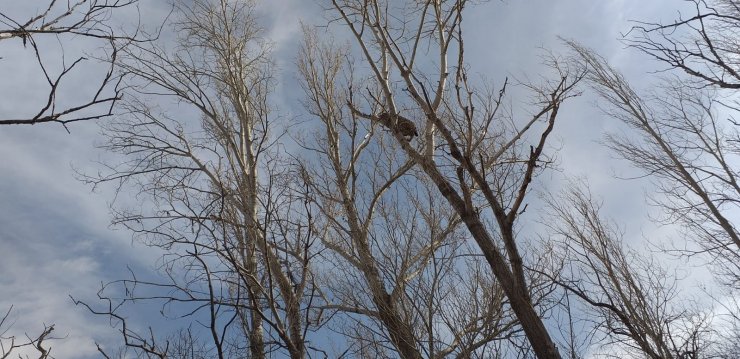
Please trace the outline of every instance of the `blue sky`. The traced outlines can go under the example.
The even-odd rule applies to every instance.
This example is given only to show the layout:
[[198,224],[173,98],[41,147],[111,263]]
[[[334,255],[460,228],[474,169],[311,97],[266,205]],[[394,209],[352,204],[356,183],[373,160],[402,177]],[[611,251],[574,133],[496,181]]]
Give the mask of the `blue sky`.
[[[140,273],[152,272],[158,254],[132,241],[130,233],[109,228],[108,203],[113,199],[112,189],[104,187],[95,192],[75,178],[74,168],[88,172],[97,170],[96,161],[108,155],[94,148],[101,138],[96,123],[72,124],[70,135],[58,125],[0,127],[0,312],[14,304],[14,334],[37,333],[44,324],[56,323],[56,335],[65,338],[53,344],[53,353],[59,358],[78,358],[94,355],[94,340],[108,341],[117,337],[102,317],[96,317],[73,305],[69,297],[93,298],[101,283],[127,276],[127,265]],[[657,66],[635,51],[626,50],[618,40],[620,34],[630,29],[630,19],[664,20],[676,17],[678,1],[603,0],[572,0],[566,1],[533,0],[529,1],[492,1],[469,9],[466,18],[466,56],[474,72],[492,79],[540,73],[542,48],[565,52],[557,36],[574,39],[596,50],[618,68],[639,88],[648,86],[644,74]],[[584,96],[566,104],[555,132],[555,143],[562,147],[558,155],[563,173],[588,178],[594,192],[604,199],[606,212],[625,226],[628,241],[640,242],[646,237],[665,236],[668,232],[649,223],[643,194],[647,187],[646,182],[615,180],[614,174],[627,176],[632,172],[628,165],[612,157],[597,142],[606,131],[619,130],[620,125],[596,110],[593,97]],[[286,119],[302,116],[293,65],[299,44],[301,20],[308,25],[325,24],[326,17],[317,2],[305,0],[263,1],[260,6],[269,39],[274,42],[279,71],[276,101]],[[0,117],[10,117],[32,112],[43,98],[37,97],[43,87],[29,52],[17,39],[0,41]],[[84,96],[97,67],[90,71],[75,73],[66,84],[67,96]],[[140,5],[142,19],[145,24],[157,24],[167,12],[164,1],[142,1]],[[0,0],[0,9],[27,17],[38,11],[33,5],[42,1]],[[68,58],[77,53],[97,51],[97,45],[82,39],[62,40]],[[46,42],[45,54],[51,63],[62,59],[59,47],[53,39]],[[550,186],[556,189],[561,178],[558,173],[552,173]],[[134,16],[130,13],[116,21],[130,24]]]

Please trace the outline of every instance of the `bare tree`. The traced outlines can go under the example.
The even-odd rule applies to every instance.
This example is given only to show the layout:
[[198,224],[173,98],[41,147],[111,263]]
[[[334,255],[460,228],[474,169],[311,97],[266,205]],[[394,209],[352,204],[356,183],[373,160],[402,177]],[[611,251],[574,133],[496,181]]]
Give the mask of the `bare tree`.
[[578,57],[589,69],[588,79],[598,93],[610,106],[608,113],[635,129],[640,137],[636,138],[613,136],[608,137],[609,146],[616,152],[655,178],[661,193],[653,197],[654,201],[666,211],[668,223],[678,222],[694,233],[694,246],[674,248],[680,253],[691,256],[700,254],[708,260],[727,284],[736,289],[740,287],[740,238],[729,214],[737,209],[740,190],[737,180],[738,174],[736,167],[738,148],[738,133],[734,121],[722,119],[718,107],[733,111],[734,109],[707,92],[690,88],[675,80],[665,80],[663,89],[653,95],[642,95],[633,90],[623,77],[602,58],[578,44],[570,42]]
[[[38,13],[24,17],[11,15],[4,10],[0,10],[0,43],[17,39],[26,47],[30,47],[35,57],[38,67],[48,86],[43,104],[27,117],[15,118],[0,118],[0,125],[31,124],[52,122],[64,125],[77,121],[92,120],[111,116],[115,103],[121,98],[120,79],[113,75],[113,65],[120,49],[125,43],[146,41],[136,30],[129,34],[114,29],[111,19],[114,12],[118,12],[125,8],[133,8],[139,0],[79,0],[71,2],[67,1],[48,0],[43,10]],[[108,62],[108,71],[103,74],[90,98],[79,103],[58,103],[59,93],[72,90],[71,86],[62,84],[70,77],[73,71],[80,71],[82,64],[90,60],[82,55],[69,62],[61,59],[61,69],[54,71],[37,38],[54,36],[60,39],[87,38],[109,45],[106,53],[99,55],[103,61]]]
[[[740,53],[740,45],[737,39],[740,32],[740,4],[733,0],[716,0],[706,1],[692,0],[692,14],[686,18],[682,16],[670,23],[641,23],[633,29],[626,41],[630,46],[667,65],[667,70],[687,75],[667,84],[664,95],[668,100],[649,99],[644,102],[658,102],[662,111],[655,113],[625,113],[645,136],[645,141],[653,145],[652,152],[661,156],[636,164],[643,169],[659,168],[657,173],[661,179],[671,181],[675,178],[679,184],[672,187],[664,186],[668,199],[660,203],[674,219],[678,220],[695,232],[698,248],[682,251],[687,254],[706,253],[728,284],[736,289],[740,288],[740,235],[730,213],[735,210],[740,192],[737,182],[736,156],[738,132],[734,115],[738,108],[734,91],[724,98],[725,91],[740,88],[740,78],[737,58]],[[613,83],[610,87],[623,86],[623,92],[629,90],[600,59],[591,56],[588,61],[601,66],[604,80],[619,80],[622,84]],[[636,147],[625,142],[620,147],[624,152],[631,151]],[[623,96],[627,100],[635,102],[630,96]]]
[[592,344],[607,348],[595,353],[608,356],[611,351],[616,358],[627,354],[652,358],[702,358],[711,357],[715,331],[711,327],[711,313],[691,306],[691,300],[681,295],[676,274],[665,268],[658,259],[631,249],[623,243],[621,234],[617,228],[603,219],[600,207],[582,185],[572,184],[562,196],[549,196],[550,215],[546,220],[553,240],[557,243],[556,254],[564,259],[566,270],[551,276],[554,281],[586,304],[586,321],[592,323],[593,328],[601,333]]
[[572,41],[568,42],[580,63],[588,68],[587,80],[608,105],[604,110],[611,116],[623,122],[636,131],[623,136],[608,135],[607,145],[653,179],[659,191],[649,199],[666,213],[662,219],[668,224],[680,224],[688,235],[665,249],[670,253],[688,257],[709,265],[724,288],[719,288],[729,300],[708,296],[719,314],[696,313],[690,318],[675,316],[687,323],[681,333],[667,331],[675,326],[667,326],[658,332],[671,352],[656,355],[680,357],[724,357],[736,355],[737,327],[740,322],[735,314],[738,310],[736,299],[740,283],[740,242],[734,217],[740,195],[737,179],[738,130],[734,115],[738,108],[734,89],[738,88],[737,62],[738,5],[736,1],[717,0],[713,1],[691,1],[695,10],[694,15],[667,24],[643,23],[633,28],[626,41],[631,47],[649,55],[668,67],[674,77],[661,77],[659,86],[649,93],[638,93],[620,73],[594,52]]
[[[273,83],[269,44],[262,40],[253,2],[199,0],[177,6],[173,21],[174,30],[180,35],[178,47],[169,51],[155,43],[135,44],[128,47],[118,65],[130,80],[127,85],[130,97],[121,105],[124,112],[114,121],[107,123],[105,148],[125,156],[125,162],[110,167],[107,173],[88,179],[94,183],[118,182],[119,189],[136,189],[143,201],[129,210],[119,207],[114,222],[131,230],[146,243],[164,250],[163,270],[170,282],[163,283],[133,279],[120,281],[128,295],[122,302],[111,302],[104,292],[100,296],[111,304],[102,310],[90,306],[91,310],[117,320],[127,345],[153,357],[173,357],[181,349],[153,336],[142,336],[128,330],[119,312],[122,304],[142,299],[161,300],[173,315],[189,316],[205,328],[195,336],[212,356],[262,358],[275,353],[301,359],[308,354],[308,332],[321,325],[313,310],[320,300],[309,262],[316,253],[312,210],[302,198],[304,191],[276,143],[281,135],[268,100]],[[180,113],[173,115],[152,101],[173,98],[180,104]]]
[[[399,356],[403,358],[482,357],[504,354],[507,350],[515,352],[526,343],[501,286],[496,282],[483,258],[470,246],[469,237],[457,212],[439,196],[433,183],[409,161],[393,136],[384,135],[385,131],[400,132],[384,121],[368,121],[344,105],[355,95],[352,90],[369,81],[356,72],[347,48],[334,48],[328,41],[322,42],[313,31],[307,31],[303,48],[298,57],[298,65],[306,95],[306,109],[323,123],[323,129],[314,133],[314,139],[304,139],[304,146],[313,152],[304,159],[306,176],[325,221],[323,241],[328,251],[321,252],[331,266],[323,281],[332,295],[327,301],[329,309],[338,311],[337,317],[347,319],[331,321],[328,326],[347,337],[349,353],[361,357]],[[538,292],[533,296],[538,304],[546,296]],[[406,141],[404,133],[395,133]]]
[[[370,86],[354,89],[348,105],[355,116],[388,129],[411,163],[421,169],[451,206],[472,235],[508,301],[531,345],[533,351],[539,358],[559,358],[558,350],[532,300],[533,284],[528,279],[524,263],[527,253],[522,253],[522,242],[517,237],[517,220],[526,208],[525,200],[534,176],[547,162],[545,154],[547,139],[552,130],[561,104],[574,94],[573,89],[582,74],[572,73],[552,62],[557,74],[556,80],[526,87],[535,94],[531,118],[516,118],[505,110],[502,101],[507,89],[506,83],[498,92],[481,90],[481,85],[469,78],[464,60],[463,11],[468,1],[367,1],[337,0],[331,2],[339,21],[345,25],[355,41],[364,63],[370,70]],[[400,118],[411,118],[419,130],[420,138],[415,144],[395,128]],[[384,113],[392,113],[390,126],[379,120]]]

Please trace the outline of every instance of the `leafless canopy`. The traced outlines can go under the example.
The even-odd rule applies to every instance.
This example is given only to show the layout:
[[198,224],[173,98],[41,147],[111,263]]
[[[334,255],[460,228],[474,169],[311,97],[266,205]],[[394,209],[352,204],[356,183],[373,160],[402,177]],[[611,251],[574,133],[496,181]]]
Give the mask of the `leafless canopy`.
[[668,66],[666,70],[676,69],[686,73],[703,85],[715,86],[726,89],[740,89],[740,60],[738,56],[740,51],[740,3],[735,0],[685,0],[693,6],[692,12],[687,16],[680,15],[677,20],[667,23],[640,22],[627,34],[626,41],[629,46],[653,57]]
[[[155,335],[146,336],[127,329],[124,317],[118,314],[122,304],[137,300],[160,301],[185,317],[206,321],[205,331],[183,333],[178,342],[198,347],[220,358],[241,356],[247,351],[253,359],[274,353],[302,359],[308,352],[306,336],[324,323],[314,307],[321,302],[310,267],[316,242],[312,209],[304,199],[304,191],[276,143],[282,134],[268,100],[273,84],[269,46],[261,37],[261,29],[255,18],[253,1],[196,1],[177,5],[169,26],[178,33],[177,46],[171,49],[158,42],[137,43],[127,46],[118,65],[127,78],[127,101],[120,103],[124,113],[106,124],[106,149],[124,156],[125,162],[112,164],[106,173],[87,179],[94,183],[114,182],[122,189],[139,191],[142,202],[129,209],[118,205],[115,223],[129,229],[150,246],[164,250],[163,268],[168,280],[161,283],[135,278],[110,284],[109,289],[124,287],[129,296],[117,303],[103,290],[100,297],[110,305],[102,309],[90,307],[94,312],[115,318],[127,345],[140,354],[155,357],[173,357],[183,349]],[[175,98],[179,106],[165,110],[160,103]],[[128,287],[145,288],[138,292]]]
[[[526,209],[525,197],[538,170],[546,166],[546,144],[563,101],[577,94],[573,90],[583,74],[561,66],[553,59],[554,80],[544,80],[538,84],[521,84],[534,93],[536,99],[529,110],[533,115],[525,120],[508,112],[504,103],[508,81],[496,91],[469,78],[464,56],[463,16],[467,1],[374,1],[334,0],[330,4],[338,20],[354,38],[361,61],[370,71],[365,87],[348,87],[346,102],[354,116],[372,122],[377,113],[401,113],[415,121],[420,134],[419,142],[411,142],[392,132],[410,162],[421,170],[456,213],[473,238],[505,295],[535,354],[542,358],[559,358],[558,350],[542,321],[533,293],[538,293],[536,281],[528,280],[522,250],[522,240],[516,237],[517,221]],[[330,95],[318,97],[332,100],[335,106],[341,106],[337,98]],[[410,347],[402,356],[411,358],[416,357]],[[349,150],[353,153],[367,144],[362,142]]]
[[552,239],[556,242],[554,255],[563,258],[565,270],[550,278],[567,291],[586,304],[584,311],[576,315],[595,331],[591,345],[602,348],[593,350],[592,354],[607,356],[614,350],[639,357],[643,355],[650,358],[700,358],[709,357],[718,351],[712,350],[713,333],[711,327],[711,314],[692,306],[691,300],[681,296],[676,275],[650,254],[644,254],[626,245],[617,226],[604,219],[600,207],[583,183],[573,183],[562,195],[548,197],[550,215],[546,218]]
[[[690,1],[692,15],[667,23],[639,23],[625,38],[627,44],[665,65],[658,82],[650,91],[639,91],[630,84],[621,73],[593,51],[573,41],[567,41],[574,54],[574,60],[587,69],[586,80],[605,103],[605,113],[627,125],[632,131],[623,135],[609,134],[606,143],[614,152],[630,162],[654,182],[658,191],[649,196],[650,201],[665,214],[657,217],[666,224],[679,224],[683,230],[673,243],[661,246],[666,252],[691,259],[693,264],[708,265],[713,272],[725,299],[719,299],[710,294],[703,305],[712,304],[715,309],[699,310],[691,307],[669,280],[662,281],[652,273],[658,266],[653,260],[622,250],[618,240],[601,240],[603,253],[612,252],[608,256],[596,253],[592,240],[577,253],[589,253],[594,260],[580,261],[597,280],[575,281],[563,285],[590,304],[595,311],[607,311],[615,320],[603,319],[610,332],[628,339],[629,345],[653,357],[731,357],[738,354],[733,342],[737,342],[738,312],[737,296],[740,285],[740,236],[737,230],[736,216],[740,194],[738,183],[738,123],[734,118],[739,109],[736,89],[740,88],[738,58],[740,51],[737,40],[740,27],[740,8],[736,0]],[[566,232],[572,243],[584,244],[583,238],[618,237],[598,220],[596,208],[586,205],[575,205],[582,212],[574,218],[570,209],[556,206],[564,223],[573,223]],[[580,191],[569,203],[590,203]],[[606,262],[601,257],[608,257],[612,265],[624,262],[605,272]],[[644,314],[629,314],[637,309],[646,310]],[[583,228],[599,228],[584,235]],[[665,273],[661,277],[676,279],[674,274]],[[632,298],[635,293],[645,299]],[[574,221],[577,216],[586,223]]]
[[611,106],[607,112],[636,130],[640,137],[636,138],[613,136],[608,137],[610,148],[655,178],[662,193],[652,197],[656,203],[666,211],[668,224],[678,222],[693,232],[695,246],[672,248],[679,253],[688,255],[705,254],[726,283],[737,289],[740,282],[740,239],[730,213],[737,209],[740,190],[737,180],[738,133],[734,122],[721,119],[720,111],[736,111],[733,107],[721,101],[705,90],[693,89],[676,80],[666,80],[664,88],[654,95],[639,95],[618,72],[597,55],[575,43],[570,43],[580,59],[590,69],[588,78],[595,89]]

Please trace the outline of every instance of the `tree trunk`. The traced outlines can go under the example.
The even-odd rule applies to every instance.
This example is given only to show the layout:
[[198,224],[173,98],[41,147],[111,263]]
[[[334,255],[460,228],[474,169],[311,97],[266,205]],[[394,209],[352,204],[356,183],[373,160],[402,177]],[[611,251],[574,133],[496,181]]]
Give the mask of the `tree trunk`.
[[528,298],[527,288],[522,287],[523,283],[517,283],[515,276],[505,262],[505,258],[494,245],[494,240],[490,236],[474,210],[466,206],[463,200],[431,163],[423,159],[418,162],[437,186],[440,192],[456,210],[480,248],[510,302],[511,307],[519,321],[537,357],[541,359],[560,359],[561,357],[556,346],[544,324]]

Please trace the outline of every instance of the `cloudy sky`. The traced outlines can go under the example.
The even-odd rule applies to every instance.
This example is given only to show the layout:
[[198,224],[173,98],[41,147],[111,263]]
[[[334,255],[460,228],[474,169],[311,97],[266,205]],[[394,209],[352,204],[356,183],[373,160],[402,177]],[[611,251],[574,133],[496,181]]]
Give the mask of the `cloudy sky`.
[[[138,272],[151,272],[158,254],[132,241],[129,232],[111,229],[108,205],[113,195],[110,188],[101,188],[93,194],[90,187],[77,180],[73,169],[88,173],[97,171],[96,161],[108,156],[95,148],[100,139],[98,126],[94,122],[70,125],[71,134],[58,125],[16,126],[0,127],[0,313],[12,306],[15,324],[9,334],[38,333],[45,324],[56,324],[56,337],[65,337],[52,345],[57,358],[94,357],[94,340],[107,341],[116,336],[105,320],[91,315],[71,302],[70,297],[93,299],[101,283],[124,277],[129,267]],[[557,36],[576,40],[596,50],[609,60],[640,88],[649,86],[644,75],[656,65],[634,51],[625,50],[618,38],[631,27],[630,20],[667,20],[676,16],[679,1],[657,0],[538,0],[516,1],[489,1],[467,11],[466,57],[474,73],[493,78],[534,74],[541,69],[542,49],[565,51]],[[630,241],[640,241],[648,233],[663,233],[647,221],[643,194],[647,183],[614,179],[614,175],[629,175],[630,168],[613,158],[596,142],[607,131],[617,130],[620,126],[595,109],[592,97],[584,96],[567,104],[555,134],[559,146],[562,172],[588,178],[594,192],[603,197],[607,214],[623,222]],[[300,22],[313,25],[325,24],[327,18],[317,0],[264,0],[260,6],[268,38],[275,43],[275,53],[280,69],[277,93],[281,113],[289,117],[301,117],[293,67],[300,37]],[[0,119],[31,114],[44,99],[38,95],[46,90],[30,52],[18,39],[0,41]],[[45,0],[0,0],[0,11],[20,19],[34,15],[44,7]],[[65,96],[82,96],[91,89],[91,80],[102,68],[92,66],[72,75],[64,85]],[[141,0],[140,11],[143,23],[152,25],[162,21],[168,10],[166,1]],[[62,40],[67,61],[81,52],[95,53],[100,45],[82,39]],[[57,67],[62,58],[57,39],[43,39],[44,55],[50,65]],[[126,25],[136,18],[131,12],[114,19]]]

